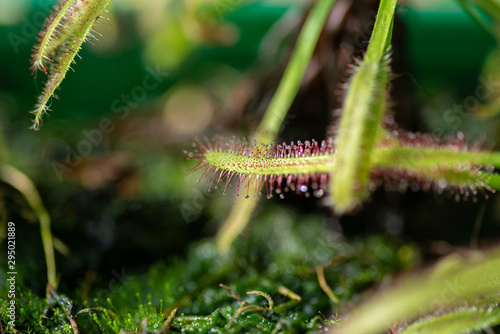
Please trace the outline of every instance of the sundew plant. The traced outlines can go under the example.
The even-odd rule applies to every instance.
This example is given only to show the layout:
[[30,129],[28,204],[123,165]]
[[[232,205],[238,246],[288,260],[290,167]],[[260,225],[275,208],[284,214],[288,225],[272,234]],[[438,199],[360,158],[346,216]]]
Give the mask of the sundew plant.
[[[298,196],[316,198],[329,207],[333,217],[354,215],[362,211],[378,187],[389,191],[431,191],[457,201],[488,201],[500,187],[500,153],[490,148],[484,140],[470,140],[467,133],[459,132],[446,136],[410,131],[397,124],[391,97],[392,82],[398,73],[393,73],[391,59],[397,56],[391,45],[396,32],[395,13],[399,5],[396,0],[380,0],[373,28],[361,57],[354,57],[345,69],[345,80],[339,89],[340,109],[332,111],[333,124],[325,124],[325,138],[286,142],[279,140],[279,131],[303,81],[322,31],[342,8],[335,0],[318,0],[313,3],[302,26],[279,84],[258,126],[247,139],[219,134],[213,137],[201,134],[185,145],[184,153],[192,166],[188,173],[196,175],[201,182],[208,182],[208,191],[224,194],[235,187],[237,199],[214,240],[193,247],[186,264],[178,262],[169,269],[156,268],[141,282],[119,288],[116,297],[95,299],[96,306],[85,300],[77,311],[71,299],[57,292],[58,284],[49,216],[34,185],[23,173],[5,163],[0,170],[1,180],[21,192],[40,221],[48,281],[46,299],[27,304],[22,313],[27,326],[41,331],[51,326],[62,333],[80,333],[79,324],[85,316],[90,321],[81,327],[104,333],[147,333],[196,332],[239,333],[247,332],[284,333],[324,331],[343,334],[356,333],[491,333],[500,322],[499,300],[500,282],[500,252],[498,248],[450,255],[423,273],[408,275],[357,302],[342,300],[325,277],[325,269],[337,267],[345,261],[362,261],[369,247],[348,245],[344,240],[327,239],[320,228],[310,227],[317,235],[312,243],[290,237],[301,249],[300,256],[315,258],[312,251],[320,242],[330,247],[345,247],[349,256],[333,255],[325,265],[315,265],[312,276],[315,288],[301,290],[304,295],[320,294],[336,307],[336,312],[329,317],[310,316],[307,306],[293,314],[288,313],[307,299],[277,281],[284,275],[277,274],[271,278],[252,277],[250,269],[236,265],[237,259],[246,258],[252,264],[252,238],[259,240],[260,236],[241,238],[240,234],[247,228],[258,203],[272,197]],[[33,74],[47,76],[45,85],[33,109],[32,129],[43,131],[42,121],[49,113],[55,118],[60,112],[52,99],[76,60],[83,44],[94,39],[93,26],[104,14],[112,0],[61,0],[54,7],[39,34],[32,52],[31,67]],[[461,6],[500,42],[500,2],[493,0],[460,0]],[[269,246],[269,257],[289,256],[302,263],[291,275],[311,271],[291,246],[280,254],[280,246]],[[140,301],[140,284],[149,285],[148,302],[129,307],[114,306],[135,295]],[[489,104],[479,107],[478,114],[483,117],[497,116],[500,93],[495,91]],[[42,304],[56,325],[28,319],[28,312],[35,312]],[[8,310],[3,307],[1,332],[20,333],[14,326],[8,326]],[[268,229],[264,225],[262,235],[282,237],[286,228]],[[199,296],[212,296],[209,311],[197,305]],[[500,80],[496,57],[487,68],[496,80]],[[246,284],[235,282],[230,288],[223,279],[234,279],[239,272]],[[222,1],[214,5],[231,11],[242,3],[230,5]],[[246,288],[256,281],[265,288]],[[212,273],[198,282],[198,274]],[[194,288],[178,288],[189,281]],[[198,289],[197,284],[210,286],[209,290]],[[32,298],[29,293],[23,293],[24,302]],[[378,272],[380,264],[372,264],[371,269]],[[205,315],[189,315],[201,309]],[[222,300],[231,306],[223,307],[218,303]],[[186,179],[186,187],[196,187]],[[154,303],[159,297],[160,307]]]

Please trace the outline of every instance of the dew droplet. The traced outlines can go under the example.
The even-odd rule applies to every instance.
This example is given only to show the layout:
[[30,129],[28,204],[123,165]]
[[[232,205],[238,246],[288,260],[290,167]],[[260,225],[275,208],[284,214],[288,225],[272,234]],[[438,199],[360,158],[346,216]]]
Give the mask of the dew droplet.
[[308,191],[308,187],[305,185],[301,185],[299,188],[300,192],[305,193]]
[[280,199],[284,199],[284,194],[280,193],[282,194],[279,194]]
[[324,191],[323,189],[319,189],[317,190],[313,192],[315,193],[313,193],[315,197],[319,198],[323,196],[324,195]]
[[438,179],[437,186],[438,186],[440,190],[444,190],[448,186],[448,182],[446,180],[442,179],[440,179],[439,181]]
[[249,197],[249,195],[247,195],[244,197],[248,199]]

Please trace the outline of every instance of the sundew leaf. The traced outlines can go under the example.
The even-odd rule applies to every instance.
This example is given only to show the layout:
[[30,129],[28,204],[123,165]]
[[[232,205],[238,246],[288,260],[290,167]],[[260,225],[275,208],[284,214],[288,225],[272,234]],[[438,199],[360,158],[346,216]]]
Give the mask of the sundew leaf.
[[35,72],[40,69],[47,73],[46,67],[50,68],[51,64],[54,60],[50,57],[56,48],[60,46],[63,41],[67,38],[68,34],[61,34],[59,30],[62,28],[62,22],[69,11],[75,5],[75,1],[66,0],[60,2],[54,6],[53,10],[54,12],[47,18],[39,35],[39,44],[35,45],[33,49],[32,62],[32,71]]
[[[227,140],[217,136],[211,141],[207,139],[195,142],[193,152],[185,152],[189,159],[199,160],[199,165],[192,170],[206,168],[201,177],[208,177],[211,187],[218,188],[221,183],[223,194],[230,185],[234,184],[239,192],[246,193],[245,198],[264,191],[269,198],[275,193],[282,197],[284,191],[290,190],[299,193],[312,194],[320,198],[327,190],[327,182],[334,182],[338,176],[330,173],[337,161],[337,154],[333,141],[324,141],[320,143],[313,140],[304,142],[263,145],[251,144],[244,140]],[[373,149],[371,160],[370,184],[371,188],[381,182],[393,184],[393,188],[404,190],[408,187],[426,190],[433,190],[438,193],[448,192],[455,195],[457,200],[462,197],[466,199],[470,197],[475,200],[478,192],[482,192],[485,198],[489,197],[488,193],[500,189],[500,177],[492,171],[494,167],[500,167],[500,153],[496,152],[481,151],[477,144],[470,146],[457,139],[440,143],[430,136],[413,134],[414,142],[404,144],[390,137],[380,141]]]
[[472,197],[475,202],[478,191],[483,192],[485,199],[490,197],[484,190],[492,192],[499,190],[498,177],[492,170],[500,165],[500,153],[477,151],[470,151],[447,147],[443,144],[443,147],[413,147],[409,146],[387,147],[375,149],[373,153],[373,164],[375,171],[381,172],[396,182],[401,181],[412,182],[420,188],[426,190],[431,189],[439,193],[445,192],[454,193],[457,200],[461,197],[465,199]]
[[[469,306],[478,306],[489,305],[498,302],[498,292],[500,288],[500,250],[498,248],[483,254],[471,254],[467,257],[448,259],[443,261],[452,261],[452,264],[446,263],[447,270],[442,270],[438,264],[436,271],[417,277],[410,277],[381,293],[375,295],[368,299],[353,311],[349,318],[336,327],[330,329],[330,333],[352,334],[356,333],[373,334],[382,332],[388,329],[395,323],[416,318],[440,310],[458,307],[465,304]],[[433,331],[427,333],[439,333]]]
[[496,308],[481,308],[474,307],[470,308],[457,309],[449,313],[436,316],[431,316],[418,321],[411,325],[401,332],[401,334],[422,334],[426,333],[441,334],[448,334],[467,333],[486,328],[499,324],[500,324],[500,310]]
[[335,167],[331,173],[330,193],[332,198],[332,205],[338,213],[348,212],[360,204],[370,194],[368,189],[371,166],[371,155],[386,107],[386,96],[388,68],[388,59],[387,52],[391,39],[394,12],[397,0],[383,0],[380,4],[373,32],[364,58],[357,67],[348,85],[337,135],[337,158]]
[[112,0],[90,0],[86,1],[70,0],[61,2],[54,7],[54,12],[47,20],[40,34],[39,44],[34,47],[34,51],[32,59],[32,69],[34,73],[39,68],[49,75],[42,93],[38,98],[36,105],[32,112],[35,116],[32,128],[38,131],[42,116],[47,112],[50,99],[54,96],[54,92],[60,85],[75,58],[83,43],[89,38],[91,30],[96,21]]

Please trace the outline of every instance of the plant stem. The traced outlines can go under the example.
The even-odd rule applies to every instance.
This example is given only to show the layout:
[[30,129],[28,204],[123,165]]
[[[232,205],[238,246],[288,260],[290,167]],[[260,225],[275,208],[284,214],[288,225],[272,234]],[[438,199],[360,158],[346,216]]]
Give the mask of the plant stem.
[[321,32],[335,0],[321,0],[311,11],[302,29],[298,38],[297,43],[281,81],[277,89],[255,134],[255,139],[258,143],[269,144],[275,140],[279,129],[299,89]]
[[337,140],[337,160],[335,168],[330,173],[330,193],[332,197],[332,205],[338,213],[344,213],[359,205],[369,194],[368,186],[372,164],[372,153],[378,133],[382,130],[381,123],[386,107],[386,91],[388,67],[386,53],[391,40],[393,18],[397,0],[381,0],[372,36],[365,56],[352,78],[346,95],[341,117]]
[[14,167],[9,165],[2,165],[0,168],[0,179],[10,185],[22,194],[25,198],[28,204],[35,213],[40,223],[41,236],[46,260],[48,284],[57,290],[56,267],[54,254],[53,239],[50,227],[50,216],[45,208],[38,192],[31,180],[23,173]]

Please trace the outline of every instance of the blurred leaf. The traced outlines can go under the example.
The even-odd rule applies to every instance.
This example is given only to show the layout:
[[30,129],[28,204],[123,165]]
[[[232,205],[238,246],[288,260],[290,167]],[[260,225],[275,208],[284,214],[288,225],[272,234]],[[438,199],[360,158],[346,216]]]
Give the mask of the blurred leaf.
[[422,333],[445,334],[450,334],[467,333],[487,328],[495,325],[500,324],[500,310],[496,308],[461,308],[442,315],[431,316],[425,319],[417,321],[401,332],[401,334],[418,334]]

